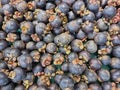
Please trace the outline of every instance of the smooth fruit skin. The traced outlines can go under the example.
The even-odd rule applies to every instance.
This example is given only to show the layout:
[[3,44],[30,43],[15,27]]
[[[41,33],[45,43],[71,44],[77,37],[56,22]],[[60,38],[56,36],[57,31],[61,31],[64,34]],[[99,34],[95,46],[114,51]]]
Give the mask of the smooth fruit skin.
[[101,56],[101,59],[100,59],[103,64],[105,65],[109,65],[111,61],[111,57],[107,55],[105,55]]
[[15,74],[14,78],[11,80],[16,83],[17,83],[21,81],[25,78],[25,72],[22,68],[18,67],[16,67],[13,71]]
[[71,78],[67,77],[63,77],[60,82],[59,84],[61,89],[65,90],[63,89],[67,88],[71,88],[74,87],[74,84]]
[[2,72],[0,72],[0,86],[1,86],[5,85],[9,83],[9,80],[6,74]]
[[51,84],[49,88],[51,90],[58,90],[59,89],[57,84]]
[[4,40],[0,40],[0,51],[4,50],[8,45],[8,43]]
[[48,21],[48,17],[46,12],[44,10],[40,10],[40,11],[37,16],[37,20],[40,22],[47,22]]
[[75,90],[88,90],[88,85],[87,84],[83,82],[79,82],[75,87]]
[[109,19],[115,16],[116,12],[116,8],[112,6],[108,6],[104,8],[103,13],[103,14],[105,18],[109,18]]
[[58,5],[58,8],[61,12],[66,14],[66,12],[67,14],[69,10],[69,6],[65,3],[62,3]]
[[85,69],[85,65],[82,65],[69,63],[69,72],[73,74],[78,75],[82,74]]
[[77,0],[72,6],[73,11],[76,13],[82,9],[85,5],[83,1]]
[[102,90],[101,86],[98,84],[90,84],[89,87],[91,90]]
[[86,71],[86,78],[87,76],[88,83],[92,83],[97,81],[97,75],[94,71],[90,70]]
[[59,45],[60,46],[68,45],[73,39],[73,36],[70,34],[66,33],[62,33],[62,34],[56,36],[54,39],[55,44]]
[[23,68],[25,68],[29,70],[32,68],[32,61],[33,61],[31,56],[27,54],[24,54],[22,55],[17,58],[19,65],[20,66]]
[[98,71],[98,74],[102,82],[103,81],[109,81],[110,77],[110,74],[108,70],[107,70],[102,69]]
[[12,83],[8,84],[4,86],[1,87],[1,90],[14,90],[14,85],[15,84]]
[[113,52],[112,50],[114,56],[120,58],[120,46],[118,45],[119,46],[114,46],[113,48]]
[[110,82],[105,82],[102,84],[103,90],[111,90],[112,88],[112,83]]
[[26,88],[22,85],[19,85],[15,87],[15,90],[24,90]]
[[43,23],[42,22],[38,23],[35,27],[35,32],[39,35],[43,34],[46,27],[47,26]]
[[74,20],[70,22],[67,24],[68,29],[71,33],[78,32],[78,30],[80,27],[76,20]]
[[103,31],[107,30],[109,28],[107,24],[108,23],[106,23],[101,19],[100,19],[96,22],[98,22],[97,25],[100,30]]
[[16,20],[12,19],[7,21],[6,22],[5,26],[5,30],[8,34],[8,32],[16,32],[18,28],[18,24]]
[[111,62],[110,63],[112,68],[116,69],[120,69],[120,59],[118,58],[114,58],[116,57],[112,58]]
[[107,43],[107,38],[106,34],[102,33],[96,33],[98,34],[94,37],[94,41],[99,45],[105,45],[106,41]]
[[90,40],[86,43],[86,47],[87,51],[91,53],[95,53],[97,50],[97,45],[93,40]]
[[120,79],[120,70],[114,69],[116,70],[112,70],[111,72],[111,76],[112,80],[116,82],[120,82],[119,77]]
[[71,62],[76,59],[78,59],[78,54],[74,52],[72,52],[68,55],[68,59],[70,63]]
[[97,70],[101,68],[102,64],[98,59],[91,59],[89,63],[91,68],[94,70]]

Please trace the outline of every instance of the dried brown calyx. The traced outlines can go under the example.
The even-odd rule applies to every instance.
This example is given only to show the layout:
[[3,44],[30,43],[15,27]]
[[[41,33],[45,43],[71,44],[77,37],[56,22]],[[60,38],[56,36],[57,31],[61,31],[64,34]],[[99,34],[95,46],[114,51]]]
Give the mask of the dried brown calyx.
[[120,4],[120,0],[108,0],[108,5],[111,6],[119,6]]
[[100,4],[100,1],[102,0],[89,0],[89,3],[96,4]]
[[40,72],[33,74],[36,76],[40,76],[44,75],[44,72]]
[[36,2],[35,1],[31,1],[27,3],[27,6],[29,10],[34,10],[36,7]]
[[52,25],[51,27],[50,23],[48,23],[44,31],[44,35],[45,34],[49,33],[52,29],[53,31]]
[[10,0],[10,2],[12,5],[16,5],[22,1],[24,0]]
[[50,84],[50,80],[48,76],[44,75],[42,75],[41,77],[40,75],[40,79],[45,85],[49,86]]
[[22,19],[23,18],[23,14],[21,12],[17,11],[15,11],[13,17],[15,19]]
[[17,38],[17,35],[13,33],[8,33],[7,36],[6,40],[10,42],[14,42]]
[[83,64],[83,60],[75,59],[73,60],[72,61],[73,64],[78,64],[82,65]]
[[118,8],[117,11],[116,15],[112,18],[112,23],[115,23],[120,22],[120,8]]
[[59,57],[58,59],[57,57],[54,61],[54,65],[61,65],[63,63],[64,59],[63,57]]
[[52,58],[53,57],[49,56],[42,60],[42,63],[41,63],[43,67],[47,66],[51,64]]
[[25,13],[24,16],[26,20],[32,20],[33,18],[33,13],[29,11]]
[[36,42],[40,41],[40,39],[38,35],[36,34],[32,34],[31,36],[33,41],[38,41]]

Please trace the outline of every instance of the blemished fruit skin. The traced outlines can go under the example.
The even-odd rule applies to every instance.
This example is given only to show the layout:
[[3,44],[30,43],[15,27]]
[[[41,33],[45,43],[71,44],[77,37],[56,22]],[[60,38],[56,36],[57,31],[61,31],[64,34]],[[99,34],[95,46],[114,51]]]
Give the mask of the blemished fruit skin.
[[120,90],[120,28],[120,0],[0,0],[0,90]]

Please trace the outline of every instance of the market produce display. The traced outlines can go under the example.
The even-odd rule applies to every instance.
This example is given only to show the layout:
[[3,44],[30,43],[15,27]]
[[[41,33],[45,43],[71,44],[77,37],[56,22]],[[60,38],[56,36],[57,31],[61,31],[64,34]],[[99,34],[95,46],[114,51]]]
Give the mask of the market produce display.
[[0,0],[0,90],[120,90],[120,0]]

